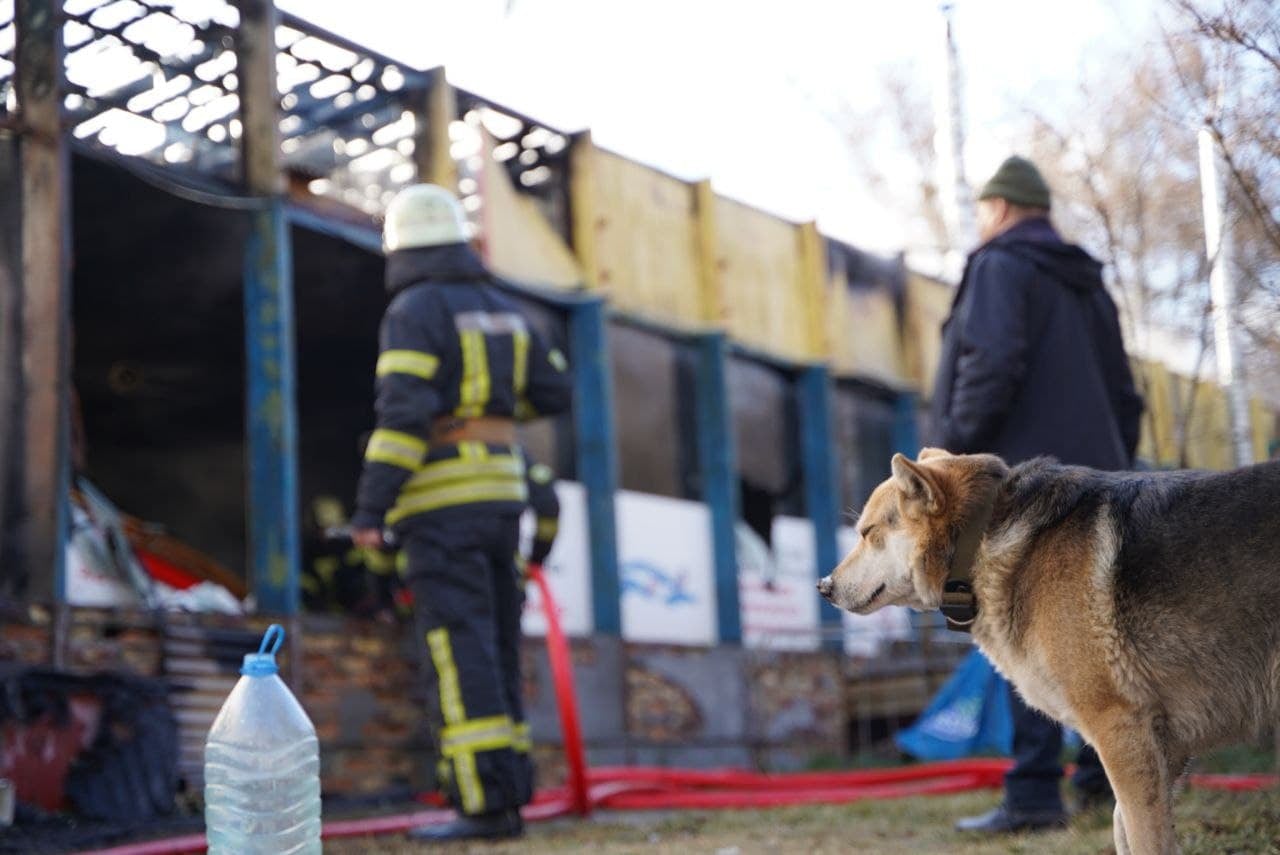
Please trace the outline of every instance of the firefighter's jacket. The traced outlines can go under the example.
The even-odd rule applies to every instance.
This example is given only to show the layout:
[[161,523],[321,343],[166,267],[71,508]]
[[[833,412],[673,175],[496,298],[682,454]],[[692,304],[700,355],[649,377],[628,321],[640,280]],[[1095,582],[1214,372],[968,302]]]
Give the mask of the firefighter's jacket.
[[570,381],[564,354],[548,346],[499,288],[468,245],[455,245],[393,252],[387,259],[387,287],[393,296],[382,322],[376,374],[376,427],[367,444],[353,527],[394,526],[410,518],[442,508],[474,503],[499,504],[517,511],[528,501],[524,457],[517,447],[470,442],[428,448],[431,422],[441,417],[465,419],[489,416],[523,421],[564,411],[570,404]]

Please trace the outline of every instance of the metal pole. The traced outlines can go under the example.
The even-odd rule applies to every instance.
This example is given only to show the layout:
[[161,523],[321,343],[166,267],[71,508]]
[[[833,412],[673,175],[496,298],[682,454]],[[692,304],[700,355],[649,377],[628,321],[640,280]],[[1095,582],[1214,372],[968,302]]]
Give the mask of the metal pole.
[[726,366],[728,343],[724,332],[715,331],[698,336],[694,343],[697,349],[697,382],[696,386],[698,459],[703,500],[711,510],[719,638],[722,643],[737,644],[742,639],[738,570],[735,542],[735,526],[740,514],[735,440],[728,391]]
[[617,488],[617,449],[613,415],[612,384],[609,362],[604,301],[589,298],[574,306],[569,317],[570,354],[574,383],[573,417],[575,430],[577,477],[586,488],[591,564],[592,591],[595,633],[619,636],[622,628],[620,579],[617,546],[615,499]]
[[297,613],[300,596],[300,545],[297,472],[298,454],[291,234],[281,195],[283,184],[279,168],[278,95],[275,65],[275,34],[278,17],[272,0],[235,0],[242,20],[236,34],[244,185],[249,192],[262,198],[263,206],[250,214],[250,232],[244,260],[244,297],[246,353],[246,415],[248,486],[249,575],[259,611],[287,615]]
[[1237,370],[1240,362],[1235,285],[1231,274],[1232,246],[1230,230],[1226,220],[1224,187],[1219,168],[1220,155],[1217,143],[1209,127],[1205,126],[1199,132],[1200,167],[1207,256],[1211,265],[1210,283],[1218,380],[1228,397],[1233,448],[1236,466],[1244,466],[1253,462],[1250,409],[1247,389]]
[[[22,513],[21,476],[21,461],[25,455],[22,422],[22,335],[21,318],[22,296],[22,270],[21,193],[0,193],[0,594],[15,597],[23,593],[28,581],[22,565],[25,545],[19,535],[19,521]],[[21,187],[21,145],[16,135],[0,130],[0,187]]]
[[[814,527],[816,567],[814,582],[832,571],[839,561],[838,534],[840,515],[839,483],[834,459],[832,386],[829,370],[825,365],[811,365],[804,368],[799,375],[797,388],[800,411],[801,453],[806,512]],[[819,599],[820,626],[825,627],[842,626],[842,613],[819,596],[815,589],[813,596]],[[839,647],[843,644],[842,638],[826,641],[828,646]]]
[[15,9],[16,32],[15,81],[21,118],[20,145],[21,322],[22,388],[19,396],[23,425],[24,562],[29,579],[28,595],[34,599],[64,598],[64,545],[68,519],[69,460],[70,284],[68,257],[70,240],[68,148],[61,126],[63,56],[61,4],[48,0],[18,0]]
[[944,58],[942,96],[938,101],[935,147],[938,158],[939,184],[951,233],[951,250],[963,253],[976,239],[976,222],[971,189],[967,180],[964,164],[965,131],[962,98],[963,83],[954,33],[953,2],[944,2],[939,6],[942,18]]

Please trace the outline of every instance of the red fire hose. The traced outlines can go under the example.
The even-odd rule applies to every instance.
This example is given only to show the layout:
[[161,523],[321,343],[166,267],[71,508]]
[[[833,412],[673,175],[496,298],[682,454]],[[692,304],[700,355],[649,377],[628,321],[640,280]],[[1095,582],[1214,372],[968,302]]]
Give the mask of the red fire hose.
[[[570,651],[551,592],[540,567],[530,566],[530,575],[540,592],[547,623],[546,641],[559,712],[568,771],[566,788],[543,790],[521,811],[528,822],[570,815],[587,816],[594,807],[621,810],[687,809],[736,809],[811,804],[839,804],[863,800],[944,794],[1001,786],[1011,761],[999,758],[930,763],[886,769],[774,774],[735,770],[692,770],[648,767],[617,767],[587,768],[574,687]],[[453,811],[436,809],[376,818],[324,822],[322,838],[331,839],[401,833],[417,826],[447,822],[454,817]],[[178,855],[205,851],[205,835],[191,835],[99,850],[86,855]],[[1190,784],[1200,788],[1235,791],[1266,789],[1280,785],[1280,775],[1191,775]],[[424,801],[438,805],[435,799],[424,796]]]
[[531,563],[528,568],[529,576],[537,586],[541,596],[547,628],[546,641],[560,718],[568,776],[568,786],[572,811],[581,816],[589,815],[591,808],[588,791],[585,751],[580,728],[569,646],[561,628],[558,609],[541,566]]

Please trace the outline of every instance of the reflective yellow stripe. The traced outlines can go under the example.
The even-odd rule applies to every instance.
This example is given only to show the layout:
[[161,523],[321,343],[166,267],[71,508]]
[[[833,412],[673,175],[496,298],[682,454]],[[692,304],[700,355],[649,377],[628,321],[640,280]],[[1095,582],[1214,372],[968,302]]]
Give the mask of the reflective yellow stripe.
[[458,417],[477,417],[482,415],[490,396],[490,375],[485,337],[484,333],[477,329],[465,329],[460,332],[460,341],[463,365],[463,370],[459,393],[459,405],[455,411]]
[[532,747],[531,732],[529,724],[524,722],[518,722],[513,725],[512,729],[513,739],[512,746],[515,751],[522,753],[527,753],[531,751]]
[[453,658],[448,629],[443,626],[427,632],[426,639],[437,675],[441,710],[446,726],[465,722],[465,714],[457,670]]
[[540,540],[554,540],[558,533],[558,519],[542,518],[537,520],[536,529],[536,538]]
[[408,350],[387,350],[380,355],[376,367],[376,376],[380,377],[393,373],[400,373],[407,374],[427,380],[434,378],[439,366],[439,359],[434,355],[423,352]]
[[527,489],[523,480],[503,480],[436,488],[417,493],[403,494],[386,517],[387,524],[392,525],[409,516],[451,506],[481,502],[500,501],[527,502]]
[[530,339],[527,331],[521,330],[513,333],[513,386],[517,400],[522,398],[527,387],[528,373],[528,354]]
[[478,734],[505,728],[509,733],[512,723],[510,716],[501,714],[482,718],[472,719],[446,727],[442,732],[442,744],[447,742],[451,739],[465,741]]
[[331,582],[340,565],[339,559],[335,556],[324,556],[316,559],[313,563],[313,568],[317,576],[327,584]]
[[484,791],[478,776],[475,760],[475,754],[471,752],[464,752],[453,758],[455,777],[462,802],[463,812],[467,814],[478,814],[484,812],[485,802]]
[[360,558],[366,569],[371,572],[378,575],[386,575],[395,569],[395,555],[370,547],[364,547],[359,550]]
[[505,477],[512,479],[521,479],[524,474],[523,460],[517,456],[511,455],[493,456],[487,460],[476,460],[465,458],[451,459],[427,464],[408,481],[404,488],[405,493],[414,493],[466,479],[477,481],[484,480],[496,480]]
[[553,479],[553,473],[550,467],[542,463],[536,463],[529,468],[529,477],[534,483],[541,484],[549,484]]
[[567,361],[562,352],[558,349],[552,349],[548,355],[548,360],[557,372],[563,373],[568,367]]
[[422,459],[427,453],[427,443],[413,435],[388,429],[377,429],[372,434],[365,453],[365,460],[371,462],[381,462],[415,471],[420,467]]
[[441,751],[445,756],[454,757],[465,751],[474,753],[511,747],[513,739],[512,721],[506,714],[471,720],[463,724],[448,726],[442,730],[440,738]]

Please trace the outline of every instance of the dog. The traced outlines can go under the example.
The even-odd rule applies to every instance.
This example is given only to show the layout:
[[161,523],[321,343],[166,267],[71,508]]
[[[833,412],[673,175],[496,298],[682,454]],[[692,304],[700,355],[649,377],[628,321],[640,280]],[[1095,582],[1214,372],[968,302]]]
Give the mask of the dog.
[[925,448],[914,462],[900,453],[891,460],[892,476],[875,489],[858,519],[859,542],[830,575],[817,582],[820,593],[838,607],[863,615],[896,603],[920,610],[943,609],[953,627],[966,624],[980,648],[1030,705],[1080,732],[1098,751],[1117,798],[1112,829],[1117,853],[1176,853],[1172,799],[1193,755],[1276,724],[1280,706],[1280,462],[1225,472],[1102,472],[1041,458],[1011,467],[994,455],[957,455]]

